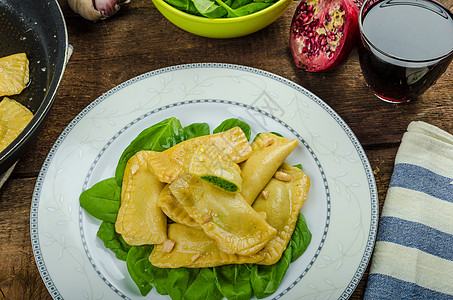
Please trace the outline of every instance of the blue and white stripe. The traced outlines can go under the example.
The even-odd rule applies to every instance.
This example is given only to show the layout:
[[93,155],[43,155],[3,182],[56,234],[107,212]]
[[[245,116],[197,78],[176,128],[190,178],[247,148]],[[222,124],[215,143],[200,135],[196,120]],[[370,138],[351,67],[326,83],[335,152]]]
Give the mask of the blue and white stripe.
[[379,223],[378,233],[365,295],[365,299],[453,299],[453,136],[435,127],[423,122],[412,122],[404,136],[396,158],[391,181]]

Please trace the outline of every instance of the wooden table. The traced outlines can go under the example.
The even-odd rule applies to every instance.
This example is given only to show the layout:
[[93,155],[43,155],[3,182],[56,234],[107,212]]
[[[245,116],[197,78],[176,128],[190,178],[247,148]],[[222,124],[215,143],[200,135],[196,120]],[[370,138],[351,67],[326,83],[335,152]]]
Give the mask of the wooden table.
[[[288,47],[289,29],[292,17],[298,2],[294,1],[284,15],[271,25],[257,33],[242,38],[218,40],[195,36],[174,26],[160,14],[150,0],[133,0],[111,19],[94,23],[81,19],[72,12],[65,1],[59,0],[66,19],[70,45],[74,46],[74,52],[68,64],[54,105],[39,135],[19,162],[10,178],[0,190],[0,299],[47,299],[51,298],[40,276],[34,260],[30,239],[30,206],[35,183],[40,169],[47,154],[62,131],[75,116],[100,95],[128,79],[149,71],[178,64],[206,62],[217,62],[243,65],[257,68],[277,74],[303,86],[321,98],[337,112],[351,128],[363,146],[374,171],[379,195],[379,203],[382,208],[392,172],[394,159],[402,136],[411,121],[420,119],[453,133],[453,63],[434,86],[427,91],[418,101],[400,105],[389,104],[377,99],[366,86],[360,71],[357,54],[355,49],[346,63],[330,73],[308,73],[295,67]],[[367,276],[367,271],[351,298],[358,299],[363,297]],[[452,11],[453,0],[442,1]]]

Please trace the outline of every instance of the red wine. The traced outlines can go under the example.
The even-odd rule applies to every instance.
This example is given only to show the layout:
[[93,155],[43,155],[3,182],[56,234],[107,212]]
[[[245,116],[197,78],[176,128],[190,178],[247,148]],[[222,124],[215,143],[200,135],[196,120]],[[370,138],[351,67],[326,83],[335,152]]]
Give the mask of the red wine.
[[364,78],[371,89],[384,100],[402,102],[416,98],[428,89],[445,71],[453,57],[453,15],[445,8],[436,2],[428,0],[385,0],[374,2],[367,9],[366,4],[362,11],[361,20],[362,43],[359,49],[360,62]]

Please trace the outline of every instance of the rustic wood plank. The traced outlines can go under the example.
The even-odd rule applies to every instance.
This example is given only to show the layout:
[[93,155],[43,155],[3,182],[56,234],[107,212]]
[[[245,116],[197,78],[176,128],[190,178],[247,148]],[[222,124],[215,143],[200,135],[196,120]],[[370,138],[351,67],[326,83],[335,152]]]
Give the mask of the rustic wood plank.
[[[387,104],[375,98],[366,86],[360,71],[357,51],[353,51],[346,63],[330,73],[308,73],[295,67],[288,47],[289,27],[298,1],[294,1],[280,19],[261,31],[246,37],[234,39],[210,39],[193,35],[178,28],[162,17],[150,0],[133,0],[111,19],[94,23],[82,19],[71,11],[65,0],[59,0],[67,23],[69,41],[74,47],[74,53],[67,66],[55,103],[38,136],[19,161],[11,177],[0,190],[0,266],[0,299],[51,299],[35,265],[30,241],[29,222],[30,205],[37,176],[50,149],[64,129],[81,111],[99,96],[128,79],[153,70],[179,64],[206,62],[229,63],[250,66],[274,73],[295,82],[317,95],[335,110],[347,123],[363,145],[375,174],[378,191],[380,210],[383,205],[393,169],[393,163],[399,144],[408,124],[415,119],[425,121],[453,133],[453,64],[447,71],[419,100],[412,103],[397,105]],[[350,299],[362,299],[366,286],[367,271]],[[453,0],[442,0],[448,7],[453,10]]]
[[0,244],[0,288],[2,292],[0,295],[0,299],[51,299],[43,282],[40,278],[39,272],[36,266],[31,245],[30,232],[30,208],[35,178],[28,178],[17,180],[8,180],[0,191],[0,239],[2,242]]

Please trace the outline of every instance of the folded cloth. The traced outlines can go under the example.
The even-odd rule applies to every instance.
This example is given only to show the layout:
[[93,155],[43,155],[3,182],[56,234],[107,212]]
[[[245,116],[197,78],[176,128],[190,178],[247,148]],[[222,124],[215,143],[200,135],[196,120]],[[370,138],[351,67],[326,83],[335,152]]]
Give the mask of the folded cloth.
[[404,135],[396,156],[394,168],[389,188],[382,211],[364,299],[453,299],[453,135],[427,123],[417,121],[409,124],[407,131]]

